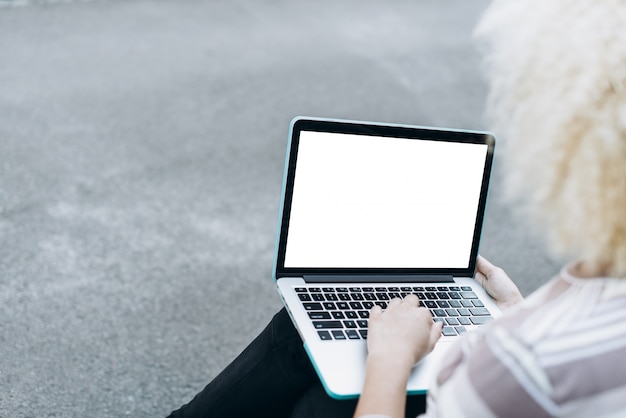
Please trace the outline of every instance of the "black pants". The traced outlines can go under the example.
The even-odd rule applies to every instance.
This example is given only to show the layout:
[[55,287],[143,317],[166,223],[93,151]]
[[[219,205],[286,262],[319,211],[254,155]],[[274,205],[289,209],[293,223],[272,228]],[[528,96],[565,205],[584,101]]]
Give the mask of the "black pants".
[[[358,400],[334,400],[326,394],[307,356],[301,340],[286,311],[282,308],[254,341],[224,370],[186,405],[171,413],[170,418],[208,417],[212,418],[261,417],[300,417],[304,418],[333,417],[352,417]],[[406,417],[414,417],[425,410],[425,396],[408,396]]]

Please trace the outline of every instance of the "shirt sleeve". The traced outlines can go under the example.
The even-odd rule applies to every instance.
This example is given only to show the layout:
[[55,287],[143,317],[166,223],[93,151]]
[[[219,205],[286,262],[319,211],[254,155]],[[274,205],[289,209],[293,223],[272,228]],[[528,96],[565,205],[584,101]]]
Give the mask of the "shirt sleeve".
[[422,418],[459,418],[480,416],[484,418],[529,416],[538,417],[552,416],[556,411],[555,406],[549,398],[550,383],[544,370],[529,346],[522,343],[505,323],[499,322],[468,334],[451,349],[441,366],[435,382],[427,397],[427,411]]

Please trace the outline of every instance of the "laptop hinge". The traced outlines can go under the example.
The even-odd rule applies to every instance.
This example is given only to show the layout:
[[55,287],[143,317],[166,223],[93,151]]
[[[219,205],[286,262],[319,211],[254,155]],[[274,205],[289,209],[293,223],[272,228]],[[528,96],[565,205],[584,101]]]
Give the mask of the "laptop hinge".
[[322,275],[324,274],[317,275],[313,274],[311,275],[303,275],[304,281],[310,283],[377,283],[384,282],[407,283],[433,283],[431,282],[447,283],[454,282],[452,275]]

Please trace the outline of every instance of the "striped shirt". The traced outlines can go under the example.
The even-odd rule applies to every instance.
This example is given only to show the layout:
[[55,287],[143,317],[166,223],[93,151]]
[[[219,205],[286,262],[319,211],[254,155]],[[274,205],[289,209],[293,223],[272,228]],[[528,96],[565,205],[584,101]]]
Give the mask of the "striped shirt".
[[428,395],[427,412],[420,418],[507,417],[626,417],[626,279],[606,278],[577,278],[572,274],[573,264],[563,268],[560,274],[502,317],[479,330],[468,334],[451,348]]

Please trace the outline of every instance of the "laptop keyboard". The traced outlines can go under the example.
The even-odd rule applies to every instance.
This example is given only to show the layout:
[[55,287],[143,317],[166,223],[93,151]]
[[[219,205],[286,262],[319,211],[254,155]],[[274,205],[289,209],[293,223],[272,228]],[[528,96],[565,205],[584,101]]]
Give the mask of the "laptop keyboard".
[[307,286],[294,288],[318,333],[320,339],[325,341],[340,340],[358,340],[367,338],[369,311],[375,304],[385,309],[392,298],[402,298],[412,293],[418,297],[420,305],[430,310],[434,321],[443,323],[442,335],[451,337],[465,333],[474,326],[482,325],[492,319],[492,315],[469,286],[380,287],[311,287]]

